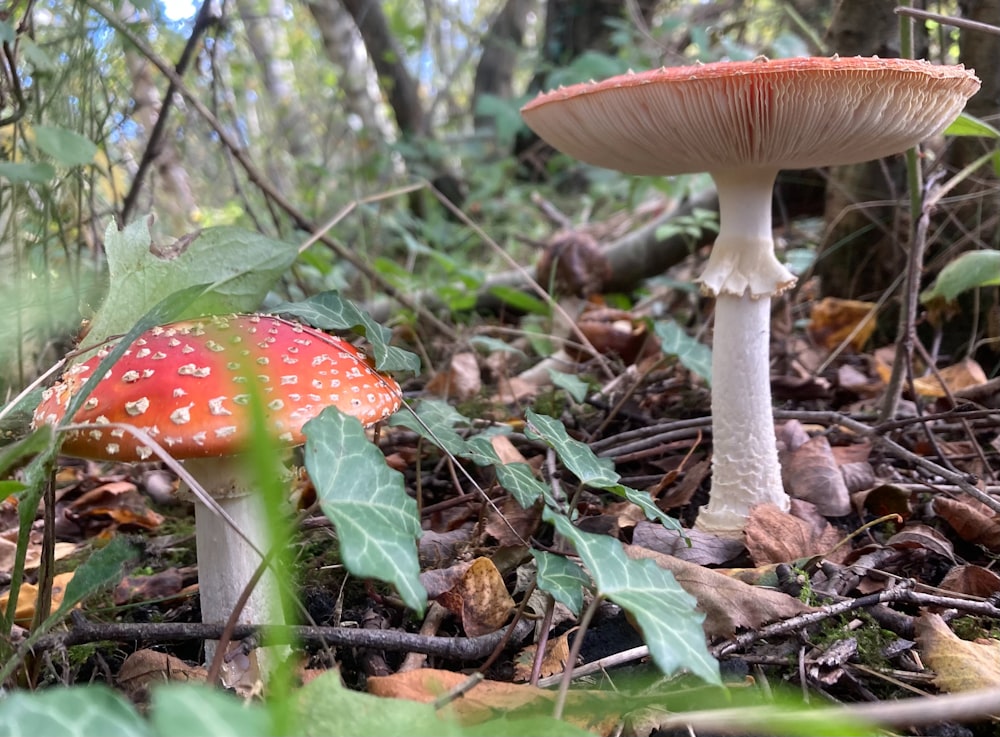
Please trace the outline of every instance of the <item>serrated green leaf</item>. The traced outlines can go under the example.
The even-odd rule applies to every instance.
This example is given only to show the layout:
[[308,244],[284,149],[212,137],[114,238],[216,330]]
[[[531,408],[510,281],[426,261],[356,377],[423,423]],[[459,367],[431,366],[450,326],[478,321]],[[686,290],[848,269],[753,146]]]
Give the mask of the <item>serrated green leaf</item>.
[[696,600],[681,587],[671,573],[651,560],[633,560],[626,555],[620,543],[611,537],[583,532],[574,526],[563,516],[544,510],[543,519],[555,526],[556,531],[573,544],[595,582],[599,593],[623,607],[638,624],[653,659],[666,675],[686,670],[713,684],[721,683],[719,664],[709,653],[701,624],[705,615],[698,611]]
[[204,685],[184,684],[164,684],[156,687],[152,692],[150,721],[158,737],[188,737],[195,735],[206,737],[267,737],[274,733],[271,715],[265,707],[259,704],[247,703],[228,693]]
[[151,238],[147,219],[138,219],[120,232],[113,222],[108,228],[105,237],[109,276],[108,296],[93,320],[86,341],[86,345],[94,345],[110,337],[127,332],[132,327],[136,315],[143,315],[166,294],[176,293],[196,285],[208,284],[210,288],[192,301],[178,317],[183,318],[230,312],[252,312],[258,309],[266,293],[295,260],[297,253],[295,246],[242,229],[228,226],[209,228],[194,234],[166,251],[156,254],[150,252]]
[[951,303],[958,295],[970,289],[1000,284],[1000,251],[992,250],[967,251],[946,265],[940,272],[932,287],[922,293],[920,302],[927,303],[939,298]]
[[712,360],[711,349],[688,335],[681,327],[671,320],[662,320],[654,322],[654,331],[660,340],[663,353],[676,356],[684,366],[710,384],[711,380],[711,364]]
[[413,412],[402,411],[395,413],[389,420],[390,426],[400,426],[408,428],[438,447],[455,456],[462,456],[468,452],[466,442],[453,428],[457,424],[469,421],[445,402],[433,399],[421,401]]
[[563,464],[578,477],[582,484],[597,488],[605,488],[617,484],[621,476],[614,470],[614,463],[609,459],[598,458],[585,444],[570,437],[562,423],[550,417],[536,413],[529,409],[526,413],[526,433],[529,438],[540,439],[555,450]]
[[371,343],[376,367],[382,371],[404,371],[420,373],[420,359],[413,353],[391,346],[391,331],[379,324],[366,312],[334,291],[327,291],[296,303],[283,303],[273,308],[272,312],[293,315],[320,329],[329,330],[359,330]]
[[125,698],[104,685],[89,685],[69,688],[55,688],[33,692],[16,691],[0,699],[0,737],[19,737],[33,735],[52,737],[85,737],[89,735],[100,735],[108,737],[152,737],[153,731]]
[[548,372],[555,386],[561,388],[565,391],[577,402],[583,402],[586,397],[589,390],[589,385],[577,376],[549,368]]
[[426,604],[427,594],[420,580],[416,545],[421,529],[415,501],[406,493],[402,474],[388,467],[382,454],[367,438],[360,422],[329,406],[317,417],[307,422],[303,429],[306,436],[305,463],[322,508],[337,530],[342,558],[349,571],[356,576],[380,580],[392,584],[408,607],[422,614]]
[[943,135],[948,136],[972,136],[992,138],[1000,138],[1000,131],[984,121],[963,112],[943,131]]
[[530,552],[537,564],[537,584],[539,588],[553,596],[553,598],[566,606],[577,616],[581,613],[583,602],[583,590],[591,584],[590,580],[581,568],[568,558],[543,551],[533,549]]
[[457,737],[466,733],[457,722],[440,716],[433,705],[408,700],[385,698],[347,689],[340,682],[340,675],[333,670],[314,679],[300,689],[295,702],[295,711],[304,737],[328,737],[332,735],[364,735],[368,737],[395,737],[399,735],[412,735],[416,737]]
[[36,184],[44,184],[55,178],[56,170],[52,165],[46,162],[0,162],[0,177],[4,177],[13,184],[28,182]]
[[38,125],[33,128],[35,145],[42,151],[53,158],[59,165],[71,167],[92,163],[98,147],[91,141],[77,132],[62,127],[43,125]]

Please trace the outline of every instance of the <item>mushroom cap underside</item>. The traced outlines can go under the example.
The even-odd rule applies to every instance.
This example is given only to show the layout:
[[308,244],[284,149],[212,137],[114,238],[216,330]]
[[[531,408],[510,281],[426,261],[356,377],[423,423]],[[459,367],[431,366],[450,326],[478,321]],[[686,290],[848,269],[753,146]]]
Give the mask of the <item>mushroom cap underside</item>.
[[[252,434],[251,393],[258,392],[269,433],[284,445],[303,444],[302,426],[331,404],[368,426],[392,414],[401,404],[401,391],[395,380],[376,371],[361,352],[342,339],[303,325],[268,315],[234,315],[171,323],[143,333],[97,384],[73,419],[73,423],[92,426],[67,432],[61,449],[65,454],[98,459],[128,461],[143,460],[153,455],[150,447],[123,428],[101,426],[110,423],[121,423],[140,428],[178,459],[227,455],[243,450]],[[57,384],[46,390],[34,416],[34,424],[57,424],[64,418],[69,402],[111,348],[103,347],[94,357],[71,367]]]
[[541,94],[521,109],[526,123],[543,139],[562,152],[587,163],[632,174],[667,175],[752,168],[795,169],[860,162],[898,153],[942,131],[959,113],[981,84],[971,69],[903,59],[813,57],[709,64],[659,69],[566,87]]

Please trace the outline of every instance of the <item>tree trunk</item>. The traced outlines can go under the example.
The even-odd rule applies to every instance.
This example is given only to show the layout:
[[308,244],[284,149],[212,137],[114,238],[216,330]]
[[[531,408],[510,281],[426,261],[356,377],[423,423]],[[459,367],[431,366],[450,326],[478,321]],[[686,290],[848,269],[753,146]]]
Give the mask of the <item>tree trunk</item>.
[[[1000,123],[1000,75],[996,72],[1000,67],[1000,36],[964,29],[960,33],[960,60],[965,66],[977,70],[982,82],[981,90],[968,101],[966,112],[973,117],[985,120],[995,127]],[[989,233],[998,234],[997,219],[1000,214],[1000,187],[995,174],[988,164],[979,169],[974,177],[959,185],[958,191],[964,194],[977,194],[961,207],[970,217],[959,219],[969,227],[981,224],[984,232],[980,234],[987,246],[998,248],[997,236],[989,237]],[[948,159],[955,170],[963,168],[987,152],[995,149],[996,141],[977,137],[959,137],[952,141]],[[960,3],[963,18],[1000,27],[1000,0],[966,0]],[[979,221],[992,214],[992,225]]]
[[[375,0],[340,0],[344,7],[351,14],[364,41],[369,55],[388,94],[388,100],[400,131],[404,137],[418,136],[425,133],[426,120],[420,99],[417,81],[412,77],[404,63],[405,54],[393,34],[379,2]],[[324,0],[331,3],[335,0]]]
[[493,21],[481,40],[483,49],[475,74],[473,94],[473,110],[475,114],[475,127],[479,128],[488,124],[491,118],[478,112],[478,102],[485,94],[507,99],[513,97],[513,88],[512,79],[519,53],[521,50],[528,14],[536,0],[507,0]]
[[356,122],[352,125],[357,135],[373,142],[378,150],[383,149],[383,144],[393,142],[396,138],[396,132],[390,119],[384,111],[377,73],[369,57],[356,23],[337,0],[312,0],[306,4],[316,22],[327,58],[339,69],[337,76],[342,95],[342,103],[348,113],[348,118],[354,116]]
[[[821,278],[821,294],[846,298],[876,298],[905,267],[906,223],[899,221],[900,209],[896,203],[905,193],[905,165],[901,156],[886,159],[830,168],[827,186],[825,216],[828,227],[816,269]],[[899,24],[894,12],[895,0],[843,0],[838,6],[827,35],[831,50],[843,56],[874,55],[891,58],[899,56]]]

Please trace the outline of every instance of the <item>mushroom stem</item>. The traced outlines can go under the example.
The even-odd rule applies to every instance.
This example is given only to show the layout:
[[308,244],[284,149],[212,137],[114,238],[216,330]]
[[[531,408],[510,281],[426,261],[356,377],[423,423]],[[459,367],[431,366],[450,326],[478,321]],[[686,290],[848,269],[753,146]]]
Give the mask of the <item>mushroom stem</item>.
[[[199,500],[195,498],[196,539],[202,619],[203,623],[223,623],[228,620],[242,593],[253,577],[262,560],[259,551],[266,554],[272,545],[264,502],[259,493],[252,493],[255,481],[251,463],[244,457],[238,456],[186,460],[185,466],[233,521],[235,527]],[[262,624],[284,624],[277,579],[272,569],[268,568],[257,583],[238,619],[239,623]],[[215,654],[217,641],[205,641],[206,662],[211,662]],[[260,672],[266,676],[271,664],[258,661]],[[240,535],[238,529],[253,545]]]
[[769,502],[786,511],[791,503],[783,488],[774,432],[769,367],[770,299],[795,283],[795,277],[775,258],[772,232],[771,199],[776,169],[745,169],[713,174],[718,189],[720,205],[720,231],[701,280],[703,291],[716,296],[712,383],[713,452],[711,498],[698,517],[695,525],[703,530],[721,534],[737,535],[744,529],[751,507]]
[[783,490],[772,415],[769,363],[769,324],[771,299],[723,294],[716,299],[715,320],[711,402],[713,436],[712,481],[709,502],[700,512],[695,525],[700,529],[720,534],[739,534],[745,526],[751,507],[769,502],[784,510],[789,509],[789,498]]
[[796,278],[775,258],[771,214],[771,200],[777,169],[752,168],[712,173],[719,196],[720,230],[705,269],[699,280],[704,292],[713,295],[727,294],[742,296],[748,289],[753,297],[776,296],[794,284]]

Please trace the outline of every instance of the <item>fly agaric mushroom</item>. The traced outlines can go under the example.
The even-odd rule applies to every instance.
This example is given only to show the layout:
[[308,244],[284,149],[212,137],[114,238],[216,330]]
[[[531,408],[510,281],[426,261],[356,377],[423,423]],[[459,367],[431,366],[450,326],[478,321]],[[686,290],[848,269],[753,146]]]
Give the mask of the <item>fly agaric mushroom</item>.
[[[202,502],[195,500],[199,584],[203,622],[225,623],[262,559],[255,549],[266,552],[268,536],[261,500],[252,492],[253,474],[246,457],[239,457],[251,436],[251,391],[257,391],[265,413],[267,429],[278,442],[289,447],[304,443],[303,425],[331,404],[368,426],[387,417],[401,405],[400,387],[393,379],[374,370],[362,353],[341,339],[300,324],[267,315],[237,315],[178,322],[154,328],[142,334],[95,386],[71,423],[88,427],[67,431],[61,450],[67,455],[112,461],[141,461],[151,459],[152,448],[120,426],[129,424],[145,432],[185,465],[253,545]],[[34,425],[61,423],[69,403],[110,348],[105,346],[93,358],[70,367],[59,383],[46,390],[34,416]],[[283,621],[279,612],[268,610],[278,602],[275,577],[269,571],[254,590],[239,621],[256,624]],[[205,643],[209,661],[214,653],[214,643]]]
[[716,298],[712,377],[713,455],[711,499],[695,523],[702,530],[739,535],[753,505],[770,502],[787,511],[790,502],[782,487],[773,426],[769,372],[770,299],[792,286],[796,279],[774,256],[771,217],[771,191],[778,171],[859,162],[898,153],[945,129],[981,85],[971,70],[913,60],[833,57],[728,62],[660,69],[571,86],[539,95],[520,111],[529,126],[554,148],[585,162],[631,174],[664,176],[708,171],[715,182],[719,196],[720,231],[700,281],[703,292]]

